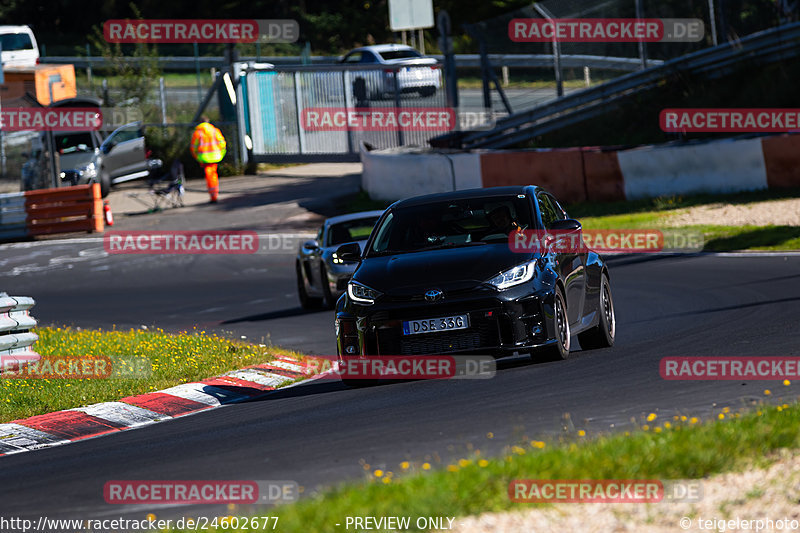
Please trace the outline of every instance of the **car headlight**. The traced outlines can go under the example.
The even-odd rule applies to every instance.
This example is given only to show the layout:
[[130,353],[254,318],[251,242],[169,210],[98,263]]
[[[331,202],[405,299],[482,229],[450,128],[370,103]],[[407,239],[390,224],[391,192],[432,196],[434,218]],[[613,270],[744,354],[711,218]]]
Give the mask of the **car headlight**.
[[536,267],[536,261],[532,261],[512,268],[501,273],[487,282],[499,290],[506,289],[526,282],[533,278]]
[[354,281],[350,281],[347,286],[348,296],[355,302],[360,304],[369,305],[374,304],[375,300],[383,294],[378,291]]
[[91,178],[97,176],[97,168],[94,161],[92,161],[85,165],[77,167],[76,171],[77,170],[81,176],[85,176]]

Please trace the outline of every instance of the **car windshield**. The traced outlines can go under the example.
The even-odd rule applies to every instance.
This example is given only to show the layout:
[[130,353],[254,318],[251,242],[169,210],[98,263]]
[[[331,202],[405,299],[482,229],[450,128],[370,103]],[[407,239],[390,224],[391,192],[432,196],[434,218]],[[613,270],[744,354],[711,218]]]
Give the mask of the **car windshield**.
[[331,225],[328,231],[327,246],[335,246],[355,241],[366,240],[378,219],[378,216],[356,219]]
[[420,53],[415,50],[411,49],[406,49],[402,50],[398,50],[384,51],[379,53],[383,60],[392,60],[412,58],[417,58],[422,57]]
[[80,133],[73,133],[55,136],[55,140],[57,148],[60,154],[66,154],[74,152],[85,152],[93,150],[93,146],[91,134],[87,132],[82,132]]
[[441,248],[447,248],[507,242],[509,233],[530,228],[532,219],[528,201],[525,197],[506,196],[500,197],[474,198],[433,203],[393,209],[378,229],[368,255],[377,255],[413,252]]

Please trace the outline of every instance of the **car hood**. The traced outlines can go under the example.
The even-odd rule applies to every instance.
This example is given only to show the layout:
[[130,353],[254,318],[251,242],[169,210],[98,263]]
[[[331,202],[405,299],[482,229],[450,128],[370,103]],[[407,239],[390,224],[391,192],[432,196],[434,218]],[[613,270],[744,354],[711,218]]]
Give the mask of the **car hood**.
[[403,296],[432,288],[447,289],[467,289],[481,284],[503,271],[534,258],[535,254],[522,254],[511,251],[506,243],[434,250],[368,258],[363,261],[353,279],[361,283],[388,295]]
[[62,170],[73,170],[86,165],[95,159],[95,151],[90,151],[88,152],[76,152],[60,155],[60,166]]

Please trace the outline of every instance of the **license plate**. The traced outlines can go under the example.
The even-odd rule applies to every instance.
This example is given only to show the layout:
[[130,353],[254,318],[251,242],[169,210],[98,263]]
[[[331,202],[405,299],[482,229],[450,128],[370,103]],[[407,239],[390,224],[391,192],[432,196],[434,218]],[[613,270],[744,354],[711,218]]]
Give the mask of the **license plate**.
[[419,320],[411,320],[403,322],[403,334],[408,335],[465,329],[469,328],[469,315],[459,315],[429,319]]

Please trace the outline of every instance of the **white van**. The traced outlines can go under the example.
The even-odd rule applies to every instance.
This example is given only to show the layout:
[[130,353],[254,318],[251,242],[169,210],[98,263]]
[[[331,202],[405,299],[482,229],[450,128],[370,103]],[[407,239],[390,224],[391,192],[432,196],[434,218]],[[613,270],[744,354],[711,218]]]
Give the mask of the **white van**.
[[26,67],[35,67],[39,62],[39,51],[35,37],[30,27],[26,25],[0,25],[0,46],[2,46],[2,53],[0,57],[3,67],[13,66]]

